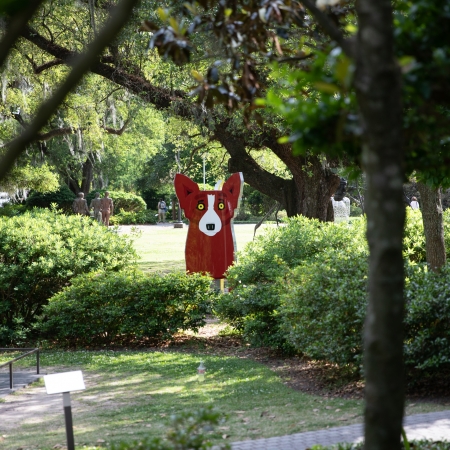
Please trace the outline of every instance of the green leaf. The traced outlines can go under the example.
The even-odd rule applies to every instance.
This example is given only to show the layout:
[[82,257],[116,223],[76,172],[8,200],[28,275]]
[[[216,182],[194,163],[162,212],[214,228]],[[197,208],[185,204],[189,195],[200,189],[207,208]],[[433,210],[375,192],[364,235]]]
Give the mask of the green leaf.
[[320,91],[325,93],[332,94],[339,92],[340,90],[338,86],[334,84],[321,81],[314,82],[314,87]]
[[197,71],[193,69],[191,71],[192,76],[197,80],[197,81],[202,82],[204,81],[204,77]]
[[166,22],[169,16],[169,14],[168,10],[160,7],[157,9],[157,13],[161,21]]

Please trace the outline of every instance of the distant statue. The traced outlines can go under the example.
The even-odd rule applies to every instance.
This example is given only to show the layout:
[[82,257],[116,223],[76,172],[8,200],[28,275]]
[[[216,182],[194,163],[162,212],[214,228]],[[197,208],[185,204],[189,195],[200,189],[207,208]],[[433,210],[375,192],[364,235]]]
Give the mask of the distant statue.
[[98,192],[95,194],[95,198],[91,201],[89,208],[90,210],[93,209],[93,214],[94,220],[99,221],[97,222],[102,223],[101,204],[100,194]]
[[331,199],[333,207],[334,215],[334,222],[337,223],[349,220],[350,212],[350,199],[345,196],[347,187],[347,181],[343,178],[341,178],[340,184],[335,194]]
[[420,207],[416,197],[414,196],[413,196],[411,201],[410,206],[413,209],[420,209]]
[[100,202],[101,208],[102,221],[105,226],[109,226],[109,221],[110,217],[113,213],[114,208],[113,201],[109,196],[109,192],[105,192],[104,197],[100,199],[101,203]]
[[89,215],[89,210],[87,205],[87,201],[84,198],[84,193],[80,192],[77,197],[74,201],[72,205],[72,208],[75,214],[88,215]]

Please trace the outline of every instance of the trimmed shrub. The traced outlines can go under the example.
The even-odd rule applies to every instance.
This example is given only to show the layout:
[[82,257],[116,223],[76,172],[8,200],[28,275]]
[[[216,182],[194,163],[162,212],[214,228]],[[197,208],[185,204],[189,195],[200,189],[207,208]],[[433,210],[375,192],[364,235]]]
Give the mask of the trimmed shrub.
[[[412,262],[418,262],[416,263],[426,262],[425,238],[422,218],[422,214],[420,210],[413,210],[410,208],[406,208],[406,219],[403,244],[403,253],[405,258]],[[450,259],[450,208],[443,212],[444,237],[447,259]]]
[[24,340],[35,336],[32,331],[37,316],[41,314],[42,308],[51,296],[69,284],[72,277],[100,269],[117,271],[134,264],[136,260],[136,255],[130,240],[85,217],[77,216],[66,216],[55,211],[36,209],[14,218],[0,218],[0,345],[20,344]]
[[[352,252],[346,255],[329,253],[318,255],[315,262],[310,261],[305,265],[292,270],[293,279],[286,284],[286,291],[281,300],[279,311],[283,321],[282,330],[289,334],[285,338],[299,351],[314,359],[330,361],[342,365],[353,366],[353,370],[357,371],[362,359],[362,333],[367,304],[366,295],[367,267],[367,254]],[[427,270],[426,264],[406,264],[406,273],[405,296],[406,301],[404,351],[405,364],[418,375],[425,372],[431,374],[450,366],[450,265],[446,265],[439,274]]]
[[28,210],[27,209],[26,205],[20,204],[7,204],[0,208],[0,216],[5,217],[12,217],[20,215],[26,212]]
[[365,220],[356,218],[352,224],[340,223],[341,224],[325,223],[299,216],[288,220],[288,225],[271,230],[247,245],[245,252],[239,253],[237,263],[228,270],[228,280],[231,293],[220,296],[213,306],[214,312],[241,332],[246,340],[254,345],[268,346],[290,353],[294,349],[288,338],[288,333],[281,328],[283,322],[280,314],[281,300],[281,293],[286,290],[287,277],[290,269],[304,264],[316,255],[321,254],[330,247],[345,253],[349,247],[365,250],[364,228]]
[[41,328],[49,338],[58,340],[59,343],[73,346],[111,343],[146,338],[166,339],[171,337],[179,330],[191,329],[197,331],[199,327],[204,325],[209,302],[211,279],[198,274],[172,273],[166,275],[152,274],[148,275],[134,270],[127,270],[116,273],[99,272],[76,278],[71,285],[51,298],[44,310],[45,317]]
[[35,207],[42,208],[50,208],[52,204],[56,204],[58,209],[62,210],[66,213],[72,212],[72,204],[76,196],[66,185],[64,185],[54,192],[47,193],[33,192],[28,196],[25,203],[27,207],[31,208]]
[[98,191],[103,198],[105,192],[108,191],[109,195],[112,199],[114,203],[114,214],[112,217],[122,211],[127,212],[138,212],[145,211],[147,207],[145,202],[140,196],[130,193],[122,191],[109,191],[105,189],[90,192],[86,198],[88,205],[90,205],[90,203],[95,196]]
[[110,224],[115,225],[123,225],[146,224],[156,224],[157,220],[157,215],[156,211],[148,210],[137,212],[128,212],[122,211],[118,214],[110,217]]
[[330,249],[317,255],[306,263],[290,271],[287,277],[285,291],[281,298],[280,314],[282,318],[282,328],[287,339],[297,350],[316,360],[325,360],[342,366],[347,365],[359,366],[361,362],[362,348],[362,331],[367,305],[366,292],[368,251],[350,247],[345,252]]
[[[237,263],[228,270],[228,280],[231,293],[220,296],[213,306],[215,313],[240,331],[245,339],[255,345],[267,345],[286,351],[292,349],[313,358],[347,366],[358,372],[362,356],[362,332],[367,304],[366,288],[368,268],[367,264],[368,250],[365,235],[365,219],[355,219],[349,224],[326,224],[303,218],[288,220],[288,225],[269,232],[248,245],[244,254],[240,253]],[[450,263],[438,274],[426,271],[422,217],[421,212],[408,209],[403,249],[406,269],[405,361],[408,367],[416,369],[415,373],[432,372],[450,364]],[[450,244],[450,210],[444,213],[445,240],[448,248]]]
[[269,284],[256,284],[247,286],[245,285],[233,290],[227,294],[222,294],[213,305],[213,310],[216,316],[225,321],[243,335],[245,340],[254,346],[262,346],[277,349],[287,354],[294,352],[294,347],[288,342],[286,332],[281,330],[281,318],[279,313],[280,303],[280,296],[282,289],[282,283],[273,283]]
[[229,269],[228,276],[229,282],[232,288],[238,288],[239,284],[246,284],[272,282],[285,273],[286,269],[296,267],[308,259],[328,248],[340,249],[345,250],[352,240],[365,247],[365,220],[356,218],[351,224],[343,223],[337,224],[320,222],[314,219],[309,219],[302,216],[298,216],[294,218],[287,219],[287,226],[278,227],[267,231],[247,245],[244,252],[239,252],[237,263]]
[[350,217],[358,217],[362,215],[363,213],[361,208],[353,204],[351,204],[350,207]]
[[444,366],[450,366],[450,265],[447,264],[440,273],[428,271],[426,265],[416,265],[407,267],[406,290],[406,306],[407,312],[405,320],[405,346],[404,355],[406,364],[421,371],[433,372]]
[[422,215],[420,210],[413,210],[410,208],[406,208],[406,218],[404,231],[403,248],[403,256],[412,262],[426,262],[425,238],[423,226]]

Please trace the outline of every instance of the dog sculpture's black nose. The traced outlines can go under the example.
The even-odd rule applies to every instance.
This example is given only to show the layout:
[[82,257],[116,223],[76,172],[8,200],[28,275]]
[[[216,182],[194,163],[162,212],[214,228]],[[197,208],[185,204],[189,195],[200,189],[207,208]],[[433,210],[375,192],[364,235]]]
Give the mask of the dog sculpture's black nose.
[[215,228],[215,224],[206,224],[206,229],[210,231],[213,231]]

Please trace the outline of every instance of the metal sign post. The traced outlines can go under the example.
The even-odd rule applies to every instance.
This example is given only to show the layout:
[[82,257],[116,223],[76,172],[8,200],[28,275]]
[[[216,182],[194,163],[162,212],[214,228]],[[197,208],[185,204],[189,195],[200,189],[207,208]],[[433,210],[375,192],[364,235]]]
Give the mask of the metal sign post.
[[83,377],[81,371],[76,371],[74,372],[69,372],[44,376],[44,380],[47,394],[52,394],[63,393],[63,404],[65,419],[67,442],[67,450],[75,450],[71,404],[70,393],[71,391],[84,390],[85,388]]
[[70,392],[63,392],[63,404],[65,419],[66,432],[67,440],[67,450],[75,450],[74,438],[73,429],[73,423],[72,418],[71,405]]

